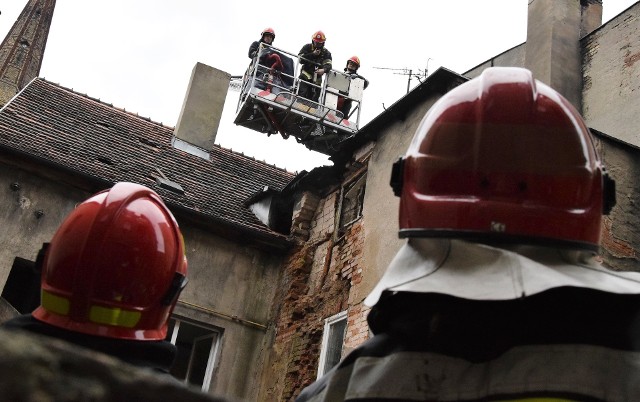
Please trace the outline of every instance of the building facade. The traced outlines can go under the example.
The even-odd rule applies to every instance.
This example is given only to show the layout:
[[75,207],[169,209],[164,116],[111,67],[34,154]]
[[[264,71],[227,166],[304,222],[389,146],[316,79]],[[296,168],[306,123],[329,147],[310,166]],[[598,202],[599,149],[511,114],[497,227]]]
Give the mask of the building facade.
[[172,337],[183,349],[176,375],[208,392],[251,401],[289,400],[369,336],[364,300],[403,243],[397,236],[398,202],[389,185],[392,163],[405,152],[423,116],[443,94],[492,66],[515,66],[531,68],[535,77],[559,90],[582,112],[594,135],[604,162],[617,184],[618,204],[604,222],[602,258],[613,269],[640,270],[637,202],[640,188],[637,180],[640,134],[633,118],[640,107],[640,1],[601,27],[602,2],[598,0],[530,0],[527,41],[494,57],[461,74],[442,68],[367,124],[332,159],[335,164],[295,175],[219,147],[177,149],[174,130],[38,78],[7,97],[11,100],[0,111],[0,203],[4,230],[0,234],[0,283],[12,305],[27,309],[34,301],[21,300],[10,291],[34,286],[17,273],[29,269],[41,244],[49,240],[64,216],[82,199],[118,181],[133,181],[156,189],[175,214],[186,237],[190,283],[181,296],[172,321]]

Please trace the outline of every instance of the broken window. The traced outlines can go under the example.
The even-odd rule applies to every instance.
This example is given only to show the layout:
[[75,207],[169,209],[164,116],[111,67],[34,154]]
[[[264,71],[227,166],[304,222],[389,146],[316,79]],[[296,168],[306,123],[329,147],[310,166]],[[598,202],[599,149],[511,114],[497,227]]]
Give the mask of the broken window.
[[366,172],[350,182],[342,188],[339,212],[339,235],[343,234],[345,229],[357,220],[362,217],[363,205],[364,200],[366,179]]

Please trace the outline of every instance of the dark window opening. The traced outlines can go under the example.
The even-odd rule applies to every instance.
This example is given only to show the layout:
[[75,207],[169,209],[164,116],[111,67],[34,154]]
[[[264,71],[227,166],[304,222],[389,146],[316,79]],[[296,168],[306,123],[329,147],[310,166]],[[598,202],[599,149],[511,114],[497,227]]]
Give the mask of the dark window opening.
[[176,359],[170,372],[172,376],[186,383],[200,388],[206,392],[210,384],[215,363],[219,337],[219,332],[205,327],[193,324],[177,318],[171,318],[169,324],[169,329],[167,333],[167,339],[177,346],[178,351]]
[[21,314],[26,314],[30,313],[38,307],[40,303],[40,272],[36,267],[35,262],[16,257],[1,295],[9,303]]
[[269,217],[269,225],[271,229],[279,233],[287,235],[290,234],[291,224],[293,217],[293,200],[287,198],[286,200],[275,197],[272,207],[272,212]]

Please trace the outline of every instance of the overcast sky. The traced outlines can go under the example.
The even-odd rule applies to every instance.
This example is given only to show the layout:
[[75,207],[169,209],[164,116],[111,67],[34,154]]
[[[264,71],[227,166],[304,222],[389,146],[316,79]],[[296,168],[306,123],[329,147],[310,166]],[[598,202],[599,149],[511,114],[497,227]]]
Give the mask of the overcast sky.
[[[335,69],[341,70],[349,57],[356,55],[361,59],[360,73],[372,82],[364,94],[362,109],[363,125],[407,93],[408,76],[392,69],[408,69],[431,73],[441,66],[462,73],[493,56],[526,41],[527,0],[437,0],[375,2],[358,0],[350,2],[329,0],[316,3],[302,3],[296,1],[128,0],[57,0],[40,76],[59,84],[169,126],[176,124],[191,72],[197,61],[235,75],[242,75],[249,63],[248,48],[266,26],[276,31],[275,46],[296,54],[316,30],[323,30],[327,37],[326,47],[332,52]],[[267,136],[233,124],[238,94],[230,91],[215,143],[291,171],[309,170],[316,166],[331,163],[326,156],[308,150],[291,138],[285,141],[278,135]],[[0,37],[4,38],[28,0],[3,0],[0,4]],[[636,0],[604,0],[604,22],[633,4]],[[411,83],[412,88],[419,82],[415,79]]]

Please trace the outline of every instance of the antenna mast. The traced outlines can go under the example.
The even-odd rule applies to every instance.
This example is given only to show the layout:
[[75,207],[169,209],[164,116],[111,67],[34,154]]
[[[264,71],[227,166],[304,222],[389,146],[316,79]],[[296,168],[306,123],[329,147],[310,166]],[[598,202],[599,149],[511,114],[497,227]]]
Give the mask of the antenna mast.
[[411,79],[415,77],[418,81],[422,82],[422,79],[426,79],[428,75],[428,65],[430,60],[434,60],[432,58],[428,58],[426,67],[424,70],[418,69],[414,75],[413,69],[405,68],[400,68],[378,67],[374,67],[372,68],[377,69],[395,71],[394,74],[399,75],[404,75],[408,76],[407,89],[407,94],[410,90]]

